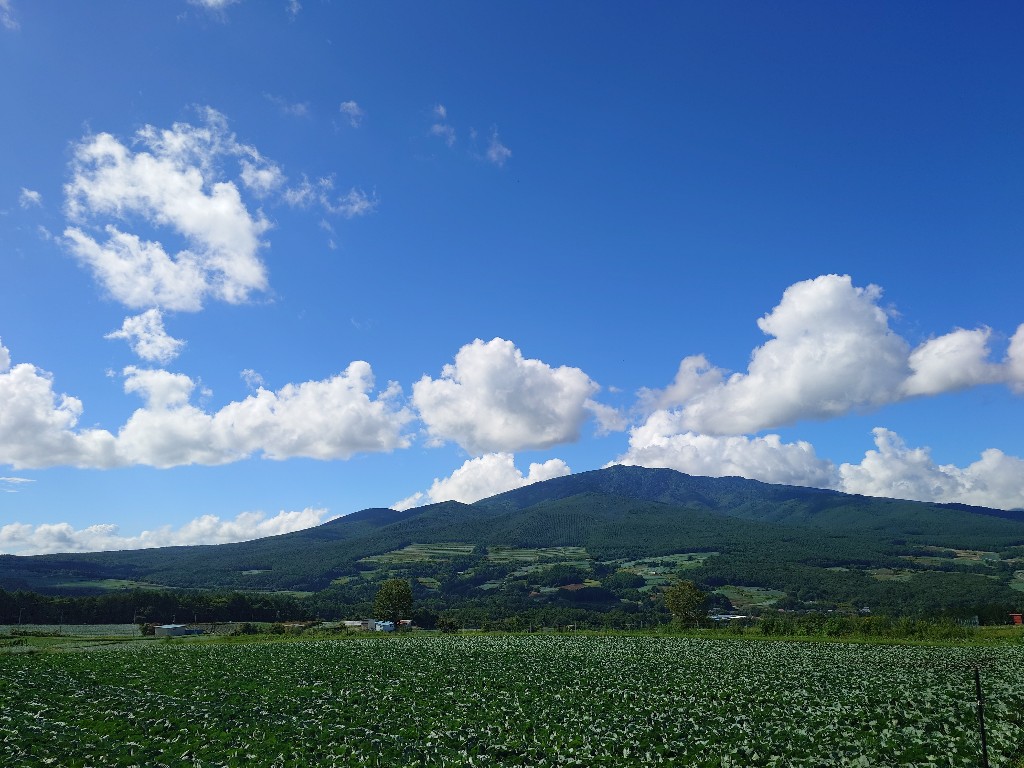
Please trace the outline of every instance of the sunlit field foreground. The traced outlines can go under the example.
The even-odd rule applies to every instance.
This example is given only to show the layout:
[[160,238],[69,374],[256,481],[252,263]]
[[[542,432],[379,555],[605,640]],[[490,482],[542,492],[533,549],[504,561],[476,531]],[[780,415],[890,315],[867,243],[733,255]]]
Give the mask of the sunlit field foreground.
[[981,752],[972,666],[981,663],[991,766],[1016,765],[1016,751],[1024,739],[1024,647],[928,647],[616,636],[539,635],[535,636],[424,636],[282,642],[208,643],[174,641],[118,650],[0,655],[0,749],[6,766],[253,766],[463,766],[647,766],[979,766]]

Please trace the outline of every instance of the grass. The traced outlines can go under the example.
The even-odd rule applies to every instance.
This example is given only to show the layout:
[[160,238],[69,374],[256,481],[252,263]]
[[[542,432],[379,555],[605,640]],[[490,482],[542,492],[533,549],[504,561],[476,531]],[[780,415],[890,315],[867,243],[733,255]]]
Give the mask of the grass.
[[730,585],[726,585],[714,591],[728,598],[735,608],[742,611],[754,607],[764,607],[772,605],[785,596],[785,592],[757,587],[750,587]]
[[466,543],[450,542],[448,543],[422,544],[411,544],[403,548],[378,555],[366,557],[358,561],[362,563],[393,564],[442,560],[471,555],[475,545]]
[[492,547],[488,553],[488,560],[497,563],[537,562],[544,561],[554,562],[587,561],[591,558],[589,554],[583,547],[566,546],[558,547],[528,549],[501,547]]

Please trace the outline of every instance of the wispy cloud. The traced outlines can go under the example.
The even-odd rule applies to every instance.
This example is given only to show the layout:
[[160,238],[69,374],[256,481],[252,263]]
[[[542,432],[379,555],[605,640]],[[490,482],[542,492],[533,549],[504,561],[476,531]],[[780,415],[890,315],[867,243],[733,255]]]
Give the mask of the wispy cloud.
[[35,482],[35,480],[21,477],[0,477],[0,492],[11,493],[17,493],[20,487],[26,484]]
[[375,210],[379,202],[376,195],[369,195],[363,191],[354,187],[344,194],[338,195],[334,192],[334,180],[330,177],[321,177],[314,182],[305,177],[297,186],[290,187],[284,191],[284,198],[290,205],[299,207],[318,205],[328,213],[342,216],[349,219],[369,214]]
[[505,163],[512,155],[511,150],[501,142],[496,127],[492,131],[490,141],[486,153],[487,160],[498,167],[503,167]]
[[225,10],[230,6],[241,0],[187,0],[190,4],[201,8],[215,15],[222,16]]
[[0,25],[9,30],[15,31],[20,29],[20,25],[15,16],[14,12],[14,8],[12,0],[0,0]]
[[42,195],[37,191],[22,187],[19,196],[19,203],[22,209],[26,209],[33,207],[38,207],[42,205]]
[[347,117],[350,125],[354,128],[359,128],[365,115],[364,111],[354,100],[350,100],[341,103],[339,109],[341,113]]
[[311,113],[310,107],[308,102],[291,102],[280,96],[269,94],[264,94],[265,98],[277,107],[285,115],[304,118],[309,117]]
[[436,104],[432,111],[434,121],[430,127],[430,131],[431,135],[442,138],[450,148],[456,143],[456,134],[455,130],[447,121],[448,114],[447,109],[443,104]]

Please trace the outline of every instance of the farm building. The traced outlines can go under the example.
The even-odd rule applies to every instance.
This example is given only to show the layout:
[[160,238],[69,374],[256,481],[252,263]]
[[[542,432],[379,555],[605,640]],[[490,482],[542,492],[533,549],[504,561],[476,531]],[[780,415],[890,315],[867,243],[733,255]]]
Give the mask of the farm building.
[[184,624],[166,624],[162,625],[157,625],[154,629],[154,635],[157,637],[169,637],[204,634],[201,629],[193,628]]
[[380,621],[373,619],[366,619],[359,623],[365,631],[379,631],[390,632],[395,630],[395,626],[393,622],[387,621]]

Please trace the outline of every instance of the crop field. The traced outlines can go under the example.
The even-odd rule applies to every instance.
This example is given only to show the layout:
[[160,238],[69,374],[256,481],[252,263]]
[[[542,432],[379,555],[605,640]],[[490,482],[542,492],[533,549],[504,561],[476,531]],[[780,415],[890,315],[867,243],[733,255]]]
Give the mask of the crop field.
[[6,766],[310,766],[889,766],[979,766],[980,752],[971,664],[982,663],[991,765],[1006,766],[1024,739],[1024,647],[945,647],[820,644],[656,637],[529,636],[426,636],[246,643],[174,641],[112,651],[0,655],[0,750]]

